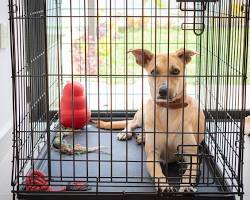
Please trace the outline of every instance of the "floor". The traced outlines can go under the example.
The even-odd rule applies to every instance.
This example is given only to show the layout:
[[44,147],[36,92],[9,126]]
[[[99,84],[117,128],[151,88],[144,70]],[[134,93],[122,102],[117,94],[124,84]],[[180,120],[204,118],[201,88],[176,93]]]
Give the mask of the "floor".
[[[8,200],[12,199],[11,188],[11,169],[12,151],[10,150],[6,151],[5,150],[5,155],[1,154],[0,155],[0,178],[1,176],[0,185],[0,200]],[[3,146],[3,145],[7,147],[7,146],[10,147],[11,145],[11,137],[8,137],[8,141],[7,142],[5,141],[3,142],[4,144],[1,144],[1,151],[5,149]],[[5,143],[7,145],[4,145]]]
[[[0,200],[10,200],[12,199],[10,183],[11,171],[11,159],[12,153],[10,150],[5,153],[5,155],[0,154],[0,175],[1,179],[0,184]],[[244,192],[245,190],[244,200],[246,200],[250,199],[250,161],[249,157],[250,153],[250,137],[246,136],[245,141],[245,150],[244,159],[245,163],[244,168]],[[11,143],[11,138],[9,137],[7,142],[4,143],[9,145],[8,146],[10,146],[9,144]],[[1,150],[2,148],[4,146],[1,146]]]

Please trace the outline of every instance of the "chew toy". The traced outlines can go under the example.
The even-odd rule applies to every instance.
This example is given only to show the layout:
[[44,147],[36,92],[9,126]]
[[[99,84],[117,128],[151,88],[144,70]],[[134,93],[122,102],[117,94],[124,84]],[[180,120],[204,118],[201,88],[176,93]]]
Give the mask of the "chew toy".
[[67,83],[64,88],[63,90],[63,94],[61,98],[61,107],[59,113],[60,111],[60,122],[63,126],[68,128],[79,129],[84,127],[90,121],[91,113],[86,104],[86,98],[85,100],[84,90],[83,86],[79,83],[78,82],[74,82],[72,83]]
[[25,190],[28,191],[43,191],[50,192],[69,191],[85,191],[91,188],[88,187],[88,183],[83,181],[75,182],[69,182],[68,185],[64,186],[63,186],[59,189],[55,189],[50,185],[49,184],[48,180],[43,172],[39,170],[36,170],[29,172],[26,177],[24,182],[25,184]]

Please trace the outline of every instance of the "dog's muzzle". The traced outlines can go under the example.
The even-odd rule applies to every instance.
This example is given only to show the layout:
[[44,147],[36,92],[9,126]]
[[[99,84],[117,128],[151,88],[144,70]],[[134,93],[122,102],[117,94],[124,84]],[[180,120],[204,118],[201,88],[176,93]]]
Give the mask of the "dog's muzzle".
[[160,86],[159,91],[159,97],[157,98],[162,99],[167,99],[168,93],[168,89],[166,85],[164,84]]

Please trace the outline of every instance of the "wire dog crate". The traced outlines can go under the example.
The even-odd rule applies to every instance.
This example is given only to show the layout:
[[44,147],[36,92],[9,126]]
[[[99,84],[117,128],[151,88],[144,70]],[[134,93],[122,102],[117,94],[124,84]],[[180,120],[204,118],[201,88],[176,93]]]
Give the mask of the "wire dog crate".
[[[247,67],[249,16],[249,0],[204,0],[198,1],[142,0],[138,1],[128,0],[9,0],[12,65],[13,97],[13,172],[12,177],[13,195],[21,199],[142,199],[235,199],[236,194],[243,200],[243,157],[245,104]],[[187,135],[199,135],[199,131],[184,133],[184,122],[196,113],[186,113],[183,99],[181,110],[182,114],[179,132],[167,130],[161,132],[167,140],[164,148],[168,148],[169,143],[174,143],[173,135],[181,135],[182,141],[177,147],[173,155],[180,158],[171,163],[167,158],[161,161],[161,168],[167,179],[164,184],[173,190],[160,191],[159,177],[154,174],[151,178],[147,169],[148,162],[144,144],[138,145],[134,138],[124,141],[116,140],[120,131],[97,128],[92,122],[96,120],[112,121],[111,128],[117,120],[125,120],[125,137],[130,134],[127,125],[141,106],[142,118],[153,115],[152,132],[147,132],[144,120],[142,126],[135,129],[133,134],[154,135],[154,152],[158,144],[155,139],[158,135],[156,103],[150,113],[146,112],[148,95],[155,103],[157,97],[156,92],[150,97],[151,90],[158,91],[157,81],[161,77],[165,78],[167,87],[171,79],[181,81],[182,95],[188,95],[198,102],[198,111],[205,114],[204,141],[191,146],[196,150],[196,155],[184,155],[183,149],[186,144],[183,138]],[[62,100],[64,85],[75,82],[81,83],[84,89],[85,107],[91,109],[91,121],[80,129],[66,129],[61,125]],[[145,71],[146,48],[153,56],[163,52],[166,58],[165,67],[169,71],[171,53],[184,47],[184,71],[182,75],[177,71],[163,74],[157,71],[158,58],[153,59],[154,73],[150,74]],[[188,184],[197,189],[196,192],[179,191],[183,173],[189,169]],[[72,152],[67,154],[55,148],[54,141],[59,138],[59,147],[66,143]],[[188,50],[199,52],[189,64],[185,57]],[[96,146],[95,152],[77,152],[76,143],[88,150]],[[142,49],[136,63],[132,53],[126,53],[135,49]],[[192,169],[193,165],[197,171],[196,183],[192,182]],[[74,90],[72,84],[71,93],[72,99],[71,108],[74,108]],[[176,122],[167,120],[167,116],[160,116],[166,120],[167,127]],[[159,161],[155,157],[152,161],[154,168]],[[37,169],[44,174],[37,180]],[[167,115],[172,112],[168,108],[163,108]],[[199,160],[190,166],[193,157]],[[68,189],[80,185],[77,189]],[[198,127],[202,125],[198,119]],[[66,189],[59,189],[67,185]]]

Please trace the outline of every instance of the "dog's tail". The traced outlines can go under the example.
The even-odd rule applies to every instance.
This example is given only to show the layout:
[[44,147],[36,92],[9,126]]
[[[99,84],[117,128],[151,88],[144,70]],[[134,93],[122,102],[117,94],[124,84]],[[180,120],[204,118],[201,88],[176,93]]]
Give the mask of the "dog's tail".
[[97,128],[106,129],[111,130],[109,129],[116,130],[120,130],[125,128],[130,121],[133,121],[131,120],[114,121],[108,121],[96,120],[92,120],[92,121],[95,125]]

